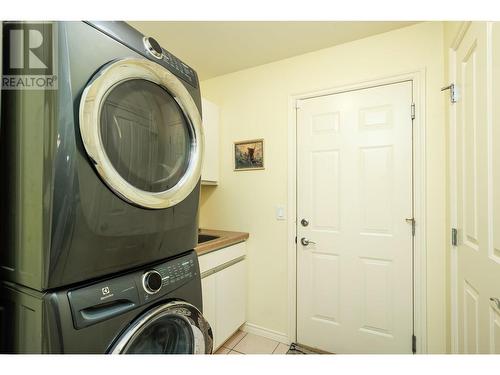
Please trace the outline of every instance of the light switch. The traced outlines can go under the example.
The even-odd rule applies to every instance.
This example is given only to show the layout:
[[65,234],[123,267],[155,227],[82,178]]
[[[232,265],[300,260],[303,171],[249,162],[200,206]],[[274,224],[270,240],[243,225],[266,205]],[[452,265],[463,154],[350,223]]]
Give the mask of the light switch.
[[285,207],[281,206],[279,206],[275,208],[275,212],[276,220],[286,220],[286,218]]

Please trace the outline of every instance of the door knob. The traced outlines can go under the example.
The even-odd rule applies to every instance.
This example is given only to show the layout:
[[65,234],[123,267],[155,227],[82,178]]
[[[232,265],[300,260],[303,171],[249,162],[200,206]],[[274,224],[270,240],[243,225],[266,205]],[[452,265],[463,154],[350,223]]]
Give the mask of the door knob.
[[308,246],[310,244],[317,244],[313,241],[311,241],[304,237],[302,237],[300,241],[303,246]]
[[304,227],[307,227],[309,224],[308,219],[307,221],[304,217],[301,221],[301,225]]

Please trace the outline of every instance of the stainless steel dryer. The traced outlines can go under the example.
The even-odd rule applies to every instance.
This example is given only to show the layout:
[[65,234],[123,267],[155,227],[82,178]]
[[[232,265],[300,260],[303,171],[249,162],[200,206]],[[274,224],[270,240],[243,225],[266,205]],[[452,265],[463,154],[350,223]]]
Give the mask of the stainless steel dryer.
[[[203,146],[199,82],[195,71],[163,48],[154,39],[144,36],[124,22],[61,22],[54,24],[55,36],[52,48],[56,51],[58,90],[12,90],[2,92],[0,145],[1,159],[1,242],[0,263],[3,279],[43,291],[101,277],[171,257],[194,248],[197,242],[199,191]],[[4,54],[10,50],[4,34]]]

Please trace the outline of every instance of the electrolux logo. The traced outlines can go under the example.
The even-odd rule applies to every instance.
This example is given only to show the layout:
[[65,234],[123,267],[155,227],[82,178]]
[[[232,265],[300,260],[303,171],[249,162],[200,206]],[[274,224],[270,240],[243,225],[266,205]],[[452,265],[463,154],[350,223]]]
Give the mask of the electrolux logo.
[[29,90],[50,90],[57,89],[57,53],[56,49],[57,45],[57,37],[56,24],[51,22],[4,22],[2,36],[3,43],[2,80],[2,89]]
[[101,292],[102,296],[100,298],[101,301],[106,299],[109,298],[113,297],[114,295],[111,291],[110,287],[108,286],[106,286],[101,288]]

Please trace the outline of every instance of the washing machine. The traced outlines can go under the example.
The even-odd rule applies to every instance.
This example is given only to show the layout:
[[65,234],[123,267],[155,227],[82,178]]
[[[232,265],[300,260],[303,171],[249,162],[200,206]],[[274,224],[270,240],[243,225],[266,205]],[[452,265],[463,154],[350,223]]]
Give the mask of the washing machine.
[[67,289],[43,293],[13,283],[3,282],[0,299],[6,319],[2,319],[1,353],[88,353],[101,354],[106,353],[129,354],[208,354],[212,352],[213,336],[210,326],[202,314],[201,278],[196,254],[192,251],[164,262],[113,277]]
[[[145,36],[124,22],[59,22],[51,24],[52,44],[43,46],[45,55],[52,53],[57,75],[58,90],[3,90],[1,100],[0,163],[2,182],[0,189],[0,239],[1,243],[0,262],[1,278],[39,291],[51,290],[114,274],[181,254],[194,248],[197,242],[199,193],[203,148],[200,87],[196,72],[150,37]],[[8,54],[10,41],[6,36],[10,26],[4,22],[4,53]]]

